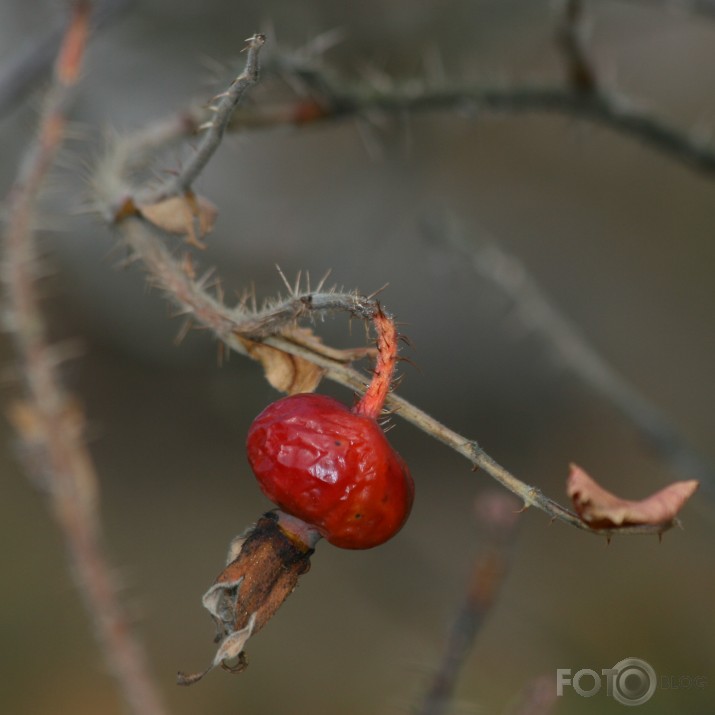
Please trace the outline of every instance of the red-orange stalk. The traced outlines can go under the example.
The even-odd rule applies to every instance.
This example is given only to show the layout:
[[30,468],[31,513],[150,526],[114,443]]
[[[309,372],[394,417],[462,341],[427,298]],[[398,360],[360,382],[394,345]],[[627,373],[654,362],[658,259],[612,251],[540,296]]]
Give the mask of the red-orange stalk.
[[393,320],[378,306],[373,317],[373,322],[377,335],[377,358],[372,379],[364,394],[353,409],[354,413],[376,419],[381,415],[385,401],[390,390],[398,355],[398,334]]

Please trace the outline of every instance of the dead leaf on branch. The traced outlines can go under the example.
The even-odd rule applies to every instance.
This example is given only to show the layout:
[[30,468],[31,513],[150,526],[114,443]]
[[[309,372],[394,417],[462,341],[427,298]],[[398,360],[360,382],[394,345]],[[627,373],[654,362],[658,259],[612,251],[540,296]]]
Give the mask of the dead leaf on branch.
[[[248,355],[262,363],[266,379],[277,390],[290,394],[315,391],[326,370],[305,359],[239,335],[238,338],[247,350]],[[283,330],[280,336],[295,344],[304,347],[320,355],[344,364],[366,357],[373,357],[377,351],[372,347],[338,349],[325,345],[320,338],[309,328],[295,326]]]
[[318,366],[300,357],[286,353],[276,348],[238,336],[245,347],[249,356],[261,362],[266,379],[277,390],[290,394],[315,391],[324,374],[324,370]]
[[150,204],[137,204],[136,210],[143,218],[158,228],[172,234],[184,236],[187,243],[201,249],[207,248],[202,239],[212,231],[218,214],[217,206],[207,199],[192,192],[188,192],[181,196],[175,196]]
[[572,463],[567,483],[567,492],[579,517],[591,527],[597,529],[607,529],[628,526],[650,525],[651,526],[666,525],[672,522],[700,484],[695,480],[675,482],[639,502],[623,499],[605,490],[580,467]]

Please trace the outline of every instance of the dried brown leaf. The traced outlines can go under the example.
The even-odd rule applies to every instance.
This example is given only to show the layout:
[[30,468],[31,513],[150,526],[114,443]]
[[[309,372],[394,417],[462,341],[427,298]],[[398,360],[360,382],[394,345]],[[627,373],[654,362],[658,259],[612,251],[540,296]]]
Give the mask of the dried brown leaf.
[[210,200],[190,192],[182,196],[171,197],[152,204],[138,204],[136,208],[140,215],[155,226],[169,233],[184,236],[187,243],[201,249],[205,248],[205,244],[200,240],[212,231],[218,212],[217,208]]
[[672,522],[700,484],[695,480],[675,482],[639,502],[623,499],[605,490],[580,467],[572,463],[567,483],[567,492],[572,501],[576,511],[583,521],[593,528],[600,529],[628,526],[651,525],[665,525]]
[[244,338],[239,338],[246,348],[248,355],[262,363],[266,379],[277,390],[290,394],[314,391],[320,382],[324,374],[324,370],[318,366],[302,358],[284,352],[270,346]]

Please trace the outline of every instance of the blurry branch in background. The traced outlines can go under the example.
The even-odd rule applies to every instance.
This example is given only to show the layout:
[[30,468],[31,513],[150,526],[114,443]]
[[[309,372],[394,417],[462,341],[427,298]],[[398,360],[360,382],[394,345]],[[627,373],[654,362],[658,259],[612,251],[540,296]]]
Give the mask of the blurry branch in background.
[[[283,79],[299,96],[276,104],[243,105],[233,112],[226,129],[230,131],[263,130],[284,126],[305,126],[327,122],[388,116],[398,117],[429,112],[454,112],[477,118],[480,113],[499,113],[506,115],[555,114],[600,125],[705,175],[715,177],[715,144],[658,118],[654,113],[639,108],[630,100],[602,86],[583,40],[583,4],[577,0],[565,0],[557,26],[556,39],[564,61],[566,80],[565,85],[503,84],[494,86],[478,83],[461,83],[417,77],[403,81],[382,76],[379,82],[357,81],[341,76],[329,67],[321,55],[327,43],[315,42],[305,49],[292,52],[274,52],[264,60],[264,74]],[[210,109],[193,107],[165,123],[164,127],[173,126],[174,140],[196,135],[199,127],[215,119]]]
[[494,241],[487,243],[474,239],[466,240],[456,222],[448,218],[433,223],[425,228],[433,240],[459,255],[482,277],[493,283],[512,304],[519,319],[527,328],[537,334],[554,353],[559,364],[572,372],[589,386],[604,396],[623,415],[673,472],[700,480],[710,496],[715,495],[715,470],[710,462],[692,447],[664,415],[625,378],[619,374],[598,352],[582,333],[548,298],[522,263],[506,252]]
[[601,93],[575,92],[572,88],[531,86],[491,87],[484,85],[463,85],[428,87],[417,81],[406,84],[395,83],[390,89],[352,85],[336,79],[329,83],[325,74],[320,82],[323,94],[310,99],[266,109],[246,109],[236,117],[233,128],[267,128],[288,124],[303,125],[315,122],[381,114],[399,116],[406,114],[436,111],[453,111],[472,116],[487,112],[518,115],[540,113],[558,114],[603,125],[670,158],[709,175],[715,175],[715,151],[711,142],[704,142],[644,111],[631,106],[625,99]]
[[90,29],[91,1],[75,0],[70,7],[70,21],[64,33],[54,65],[53,82],[45,99],[35,140],[29,147],[7,201],[7,218],[4,235],[2,275],[5,291],[5,326],[14,339],[21,375],[25,384],[25,397],[11,407],[10,418],[18,432],[27,470],[46,493],[67,546],[78,589],[95,624],[97,636],[105,658],[133,715],[161,715],[165,712],[145,666],[144,652],[132,636],[128,621],[117,600],[116,587],[102,549],[98,509],[98,485],[94,466],[83,439],[85,422],[82,410],[73,397],[64,391],[57,369],[67,356],[60,345],[49,345],[37,295],[37,285],[40,269],[33,231],[42,190],[62,146],[67,124],[65,113],[72,91],[78,82]]
[[442,715],[452,710],[452,701],[459,676],[476,638],[498,596],[508,570],[511,549],[519,516],[519,502],[510,496],[497,492],[482,495],[475,501],[478,552],[471,569],[464,599],[457,612],[447,638],[439,664],[420,703],[412,711],[414,715]]
[[[151,155],[159,153],[178,138],[188,125],[184,118],[149,127],[135,134],[115,141],[98,164],[94,179],[97,210],[117,228],[120,237],[131,250],[131,260],[140,262],[149,275],[149,282],[163,292],[188,322],[209,330],[230,349],[261,361],[263,357],[245,341],[253,341],[293,357],[295,364],[308,363],[317,366],[327,378],[359,392],[365,389],[366,377],[329,351],[313,336],[298,335],[294,325],[298,319],[338,311],[369,318],[365,310],[375,303],[374,299],[356,294],[302,290],[298,283],[286,301],[277,300],[262,310],[251,310],[246,300],[233,307],[225,305],[219,280],[214,281],[215,296],[209,293],[209,273],[203,278],[196,279],[196,268],[189,252],[177,257],[165,245],[162,237],[168,233],[183,234],[188,244],[195,244],[195,223],[204,224],[206,200],[193,194],[177,226],[177,206],[172,203],[171,222],[155,211],[158,205],[146,206],[136,199],[146,190],[131,183],[131,174],[138,165],[148,165]],[[659,534],[675,525],[678,520],[670,519],[664,523],[624,523],[608,529],[593,529],[577,515],[518,479],[493,459],[474,441],[460,435],[397,395],[391,393],[386,404],[403,418],[467,458],[475,468],[482,468],[494,479],[521,498],[525,506],[536,506],[555,519],[592,533]]]
[[[58,27],[50,30],[43,36],[26,42],[21,51],[13,57],[4,59],[2,69],[0,69],[0,118],[11,112],[36,85],[49,77],[59,48],[64,36],[64,27]],[[102,28],[114,20],[130,7],[134,0],[96,0],[92,18],[93,31]]]
[[276,53],[267,60],[267,71],[284,79],[301,93],[298,99],[275,106],[245,107],[234,115],[233,129],[266,128],[283,125],[300,125],[351,118],[368,118],[383,115],[401,117],[422,112],[451,111],[473,116],[488,112],[517,115],[540,113],[557,114],[601,125],[706,175],[715,175],[715,146],[687,131],[671,125],[651,112],[639,108],[630,100],[603,86],[589,57],[583,39],[583,4],[577,0],[565,0],[557,27],[557,43],[564,59],[567,78],[565,86],[543,86],[513,83],[494,86],[478,83],[458,83],[441,80],[436,82],[420,77],[405,81],[392,80],[382,74],[379,82],[358,82],[336,75],[319,56],[304,51]]

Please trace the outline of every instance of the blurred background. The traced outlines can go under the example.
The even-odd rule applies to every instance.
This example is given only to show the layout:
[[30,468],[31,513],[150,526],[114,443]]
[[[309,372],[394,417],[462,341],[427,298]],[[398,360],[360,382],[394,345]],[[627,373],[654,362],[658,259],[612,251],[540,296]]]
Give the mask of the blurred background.
[[[120,269],[114,238],[96,217],[84,213],[92,164],[108,131],[125,133],[219,91],[242,65],[243,38],[267,28],[279,50],[297,48],[338,27],[344,38],[324,58],[347,76],[416,76],[438,62],[449,79],[489,84],[560,83],[565,73],[554,40],[558,4],[533,0],[366,0],[360,3],[202,0],[146,0],[132,3],[94,38],[83,84],[72,113],[76,130],[41,215],[41,236],[55,274],[47,288],[45,304],[54,336],[80,338],[84,355],[67,368],[66,380],[86,406],[101,487],[107,551],[171,712],[183,713],[400,713],[415,706],[430,679],[480,545],[473,504],[495,488],[487,476],[397,418],[389,437],[411,466],[417,489],[413,516],[398,537],[379,549],[356,554],[320,544],[310,573],[269,626],[248,644],[249,670],[236,678],[218,671],[188,690],[174,686],[175,671],[203,669],[213,656],[213,626],[199,599],[221,568],[228,542],[270,506],[253,481],[244,457],[243,440],[252,418],[277,396],[254,363],[236,356],[219,368],[214,341],[197,331],[175,347],[180,323],[136,268]],[[556,115],[472,116],[443,112],[242,133],[228,139],[197,187],[221,208],[201,264],[218,268],[229,296],[254,283],[259,299],[282,291],[275,264],[291,277],[300,269],[369,294],[389,282],[381,299],[401,320],[412,344],[399,393],[480,445],[519,477],[565,503],[564,479],[573,460],[623,497],[640,498],[685,475],[673,473],[648,451],[616,410],[560,365],[546,343],[520,322],[503,295],[425,224],[451,215],[467,241],[493,241],[521,260],[546,292],[610,363],[664,412],[695,447],[715,463],[712,435],[715,283],[715,176],[698,173],[610,131]],[[685,528],[658,538],[616,538],[612,543],[549,521],[534,509],[522,517],[505,586],[464,667],[453,712],[502,712],[531,678],[565,668],[609,668],[625,657],[643,658],[662,676],[706,676],[705,689],[658,689],[641,713],[708,713],[715,708],[713,493],[696,495],[682,515]],[[14,715],[124,713],[67,568],[63,543],[42,497],[18,467],[12,433],[2,422],[0,538],[4,567],[0,597],[0,709]],[[666,2],[587,2],[589,48],[601,82],[615,94],[688,131],[708,132],[715,124],[715,18],[668,10]],[[5,0],[0,7],[0,62],[6,64],[62,20],[63,3]],[[0,120],[0,185],[5,196],[35,124],[40,94],[25,98]],[[555,713],[617,713],[624,707],[602,693],[587,700],[568,690]],[[333,346],[360,345],[364,335],[339,314],[315,328]],[[252,93],[252,102],[269,101],[276,86],[269,79]],[[9,340],[1,337],[2,364],[13,364]],[[351,394],[325,382],[320,388],[349,402]],[[165,161],[173,169],[183,156],[178,152]]]

